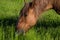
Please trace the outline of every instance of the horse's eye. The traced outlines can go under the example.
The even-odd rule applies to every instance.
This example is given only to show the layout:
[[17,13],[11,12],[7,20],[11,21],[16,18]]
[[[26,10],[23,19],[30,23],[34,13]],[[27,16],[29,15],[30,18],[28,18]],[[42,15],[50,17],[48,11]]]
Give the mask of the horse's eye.
[[26,17],[27,15],[28,14],[23,15]]

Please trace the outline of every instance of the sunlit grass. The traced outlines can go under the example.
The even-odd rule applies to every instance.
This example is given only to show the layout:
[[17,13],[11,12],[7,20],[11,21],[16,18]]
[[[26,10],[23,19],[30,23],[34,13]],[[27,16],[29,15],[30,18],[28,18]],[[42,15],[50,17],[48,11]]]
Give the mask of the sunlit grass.
[[24,4],[24,1],[23,3],[24,0],[0,0],[0,40],[60,40],[60,15],[59,15],[52,9],[45,12],[41,14],[38,21],[36,25],[31,28],[25,35],[15,35],[15,30],[17,19],[17,18],[19,15],[19,13],[22,8]]

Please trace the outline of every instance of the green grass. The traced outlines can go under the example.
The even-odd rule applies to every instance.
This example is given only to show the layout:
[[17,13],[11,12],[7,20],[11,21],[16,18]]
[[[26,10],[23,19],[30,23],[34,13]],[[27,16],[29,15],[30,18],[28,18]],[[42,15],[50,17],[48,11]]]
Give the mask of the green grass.
[[59,15],[52,9],[45,12],[41,14],[38,21],[36,25],[29,30],[25,35],[17,35],[13,34],[15,33],[15,28],[18,16],[19,16],[19,13],[22,8],[24,4],[23,0],[0,0],[0,40],[60,40],[60,15]]

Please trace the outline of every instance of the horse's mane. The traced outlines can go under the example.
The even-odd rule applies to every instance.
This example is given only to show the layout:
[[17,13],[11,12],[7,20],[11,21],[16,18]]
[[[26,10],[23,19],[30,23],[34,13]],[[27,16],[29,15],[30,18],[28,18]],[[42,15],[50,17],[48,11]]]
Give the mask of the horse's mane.
[[28,13],[30,7],[31,9],[32,6],[32,2],[28,3],[25,4],[20,12],[20,14],[21,16],[26,14],[27,11]]

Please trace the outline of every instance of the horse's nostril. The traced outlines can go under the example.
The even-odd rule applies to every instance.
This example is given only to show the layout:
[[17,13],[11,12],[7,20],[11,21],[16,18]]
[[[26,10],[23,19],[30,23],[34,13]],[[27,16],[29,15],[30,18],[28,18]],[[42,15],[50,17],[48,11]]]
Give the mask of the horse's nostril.
[[25,34],[24,30],[17,30],[15,33],[15,34],[19,35],[23,34],[24,36]]

